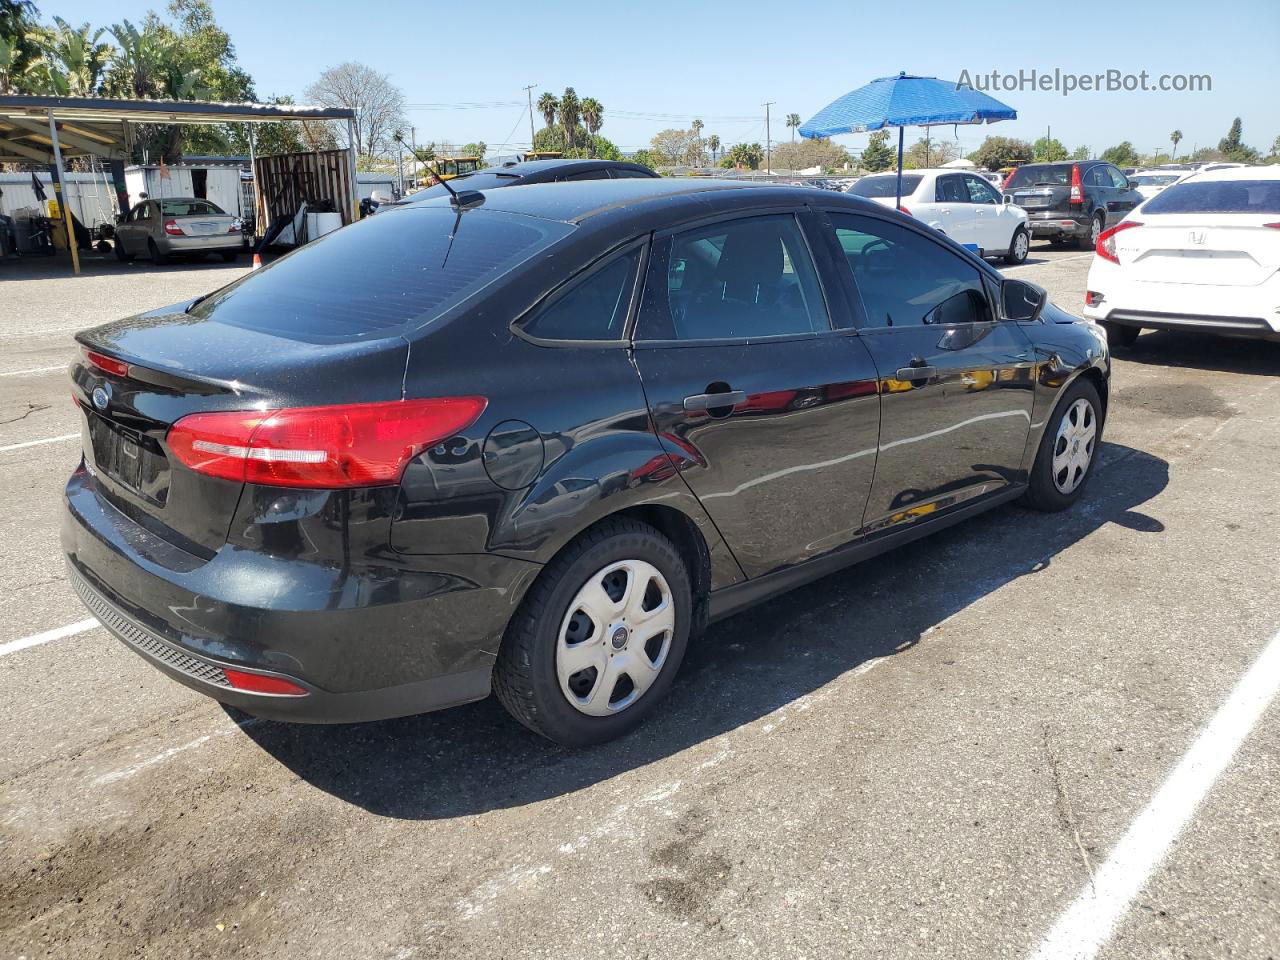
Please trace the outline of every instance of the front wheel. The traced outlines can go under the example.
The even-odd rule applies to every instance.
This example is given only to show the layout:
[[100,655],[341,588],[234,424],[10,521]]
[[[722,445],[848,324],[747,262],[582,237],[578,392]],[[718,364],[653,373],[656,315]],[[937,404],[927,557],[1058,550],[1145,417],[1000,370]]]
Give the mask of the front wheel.
[[494,669],[494,689],[506,709],[525,726],[555,742],[569,746],[586,746],[618,738],[638,726],[668,690],[687,648],[692,602],[690,579],[686,565],[671,541],[653,528],[633,520],[620,519],[603,522],[566,547],[541,573],[509,625]]
[[1080,497],[1093,470],[1102,434],[1101,402],[1097,389],[1090,381],[1080,377],[1069,386],[1058,402],[1046,426],[1029,479],[1028,489],[1022,500],[1025,504],[1040,511],[1054,512],[1066,509]]
[[1020,225],[1014,231],[1006,254],[1004,258],[1006,264],[1015,265],[1024,263],[1029,253],[1029,236],[1026,228]]

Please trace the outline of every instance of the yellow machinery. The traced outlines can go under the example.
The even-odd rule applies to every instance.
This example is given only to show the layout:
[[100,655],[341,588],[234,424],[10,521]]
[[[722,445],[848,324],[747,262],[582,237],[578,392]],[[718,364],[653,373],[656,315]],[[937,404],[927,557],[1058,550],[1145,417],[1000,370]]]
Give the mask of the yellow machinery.
[[564,155],[559,151],[530,151],[523,155],[523,160],[530,161],[552,159],[560,159]]
[[439,157],[429,162],[428,167],[437,179],[446,180],[472,173],[478,170],[482,162],[482,158],[474,156],[466,156],[464,157]]

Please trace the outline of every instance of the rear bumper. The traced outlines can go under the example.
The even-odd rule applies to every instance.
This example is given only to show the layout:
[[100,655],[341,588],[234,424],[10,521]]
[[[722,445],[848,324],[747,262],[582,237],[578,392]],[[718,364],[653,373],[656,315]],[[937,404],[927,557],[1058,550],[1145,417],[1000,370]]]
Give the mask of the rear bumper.
[[1026,226],[1034,237],[1088,237],[1092,229],[1092,220],[1087,215],[1052,210],[1042,211],[1038,210],[1029,212]]
[[[531,563],[492,556],[411,558],[404,567],[344,568],[227,547],[207,561],[182,552],[124,516],[98,494],[93,477],[81,467],[67,485],[61,539],[71,582],[85,605],[116,637],[166,675],[215,699],[262,717],[301,722],[355,722],[421,713],[482,698],[488,694],[493,661],[509,614],[540,567]],[[225,674],[227,668],[289,679],[307,691],[303,697],[253,693],[233,689]],[[419,560],[432,570],[411,568]]]
[[157,240],[157,248],[166,255],[177,255],[201,252],[226,252],[243,250],[246,245],[244,236],[238,232],[233,234],[192,237],[171,237],[166,235]]
[[1119,325],[1158,330],[1181,330],[1272,341],[1280,341],[1280,331],[1274,329],[1260,318],[1197,316],[1175,313],[1171,314],[1125,310],[1098,311],[1087,307],[1084,312],[1090,319]]

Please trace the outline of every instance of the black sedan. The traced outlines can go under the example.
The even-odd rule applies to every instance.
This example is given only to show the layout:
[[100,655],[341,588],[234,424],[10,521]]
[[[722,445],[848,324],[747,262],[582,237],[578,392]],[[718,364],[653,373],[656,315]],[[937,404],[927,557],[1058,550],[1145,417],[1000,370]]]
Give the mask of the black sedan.
[[372,720],[497,696],[523,724],[563,744],[598,743],[630,730],[661,702],[688,646],[712,620],[1011,500],[1058,511],[1080,498],[1096,462],[1107,405],[1110,363],[1103,334],[1051,305],[1039,288],[1001,274],[940,234],[872,202],[814,189],[644,178],[482,192],[408,205],[331,234],[207,297],[84,331],[71,373],[83,431],[84,460],[67,484],[62,539],[72,582],[89,609],[126,644],[175,680],[266,718],[318,722]]
[[[660,174],[641,164],[624,161],[561,158],[509,162],[450,179],[448,184],[457,191],[474,190],[485,191],[508,186],[610,179],[657,179]],[[384,204],[382,209],[448,196],[448,189],[437,183],[422,190],[411,194],[392,204]]]

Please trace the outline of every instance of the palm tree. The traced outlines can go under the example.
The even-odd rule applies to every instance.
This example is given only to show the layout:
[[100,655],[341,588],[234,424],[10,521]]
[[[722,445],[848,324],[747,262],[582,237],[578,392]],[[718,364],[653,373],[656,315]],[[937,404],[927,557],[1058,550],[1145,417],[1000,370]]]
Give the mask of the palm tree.
[[1176,155],[1177,146],[1181,139],[1183,139],[1183,134],[1181,130],[1175,129],[1170,135],[1170,139],[1173,145],[1173,149],[1171,153],[1171,162]]
[[40,28],[35,34],[42,52],[40,59],[28,72],[34,75],[38,84],[48,93],[61,96],[90,96],[98,92],[102,78],[112,54],[111,45],[99,42],[106,28],[93,29],[89,22],[75,28],[59,17],[54,17],[55,27]]
[[564,94],[560,99],[560,125],[564,130],[564,152],[571,155],[578,132],[578,119],[582,114],[582,103],[578,99],[578,95],[572,87],[564,87]]
[[792,141],[794,144],[796,130],[801,124],[801,119],[799,115],[795,113],[791,113],[787,115],[786,122],[786,126],[791,129],[791,135]]
[[707,145],[712,154],[712,164],[714,167],[716,160],[716,155],[721,146],[721,141],[718,135],[712,134],[707,138]]
[[554,95],[549,92],[545,92],[540,97],[537,103],[537,107],[543,117],[545,126],[549,128],[553,126],[560,108],[559,102]]
[[603,123],[603,107],[598,100],[591,97],[582,99],[580,107],[583,123],[587,130],[591,141],[590,145],[592,154],[596,152],[595,145],[595,138]]

